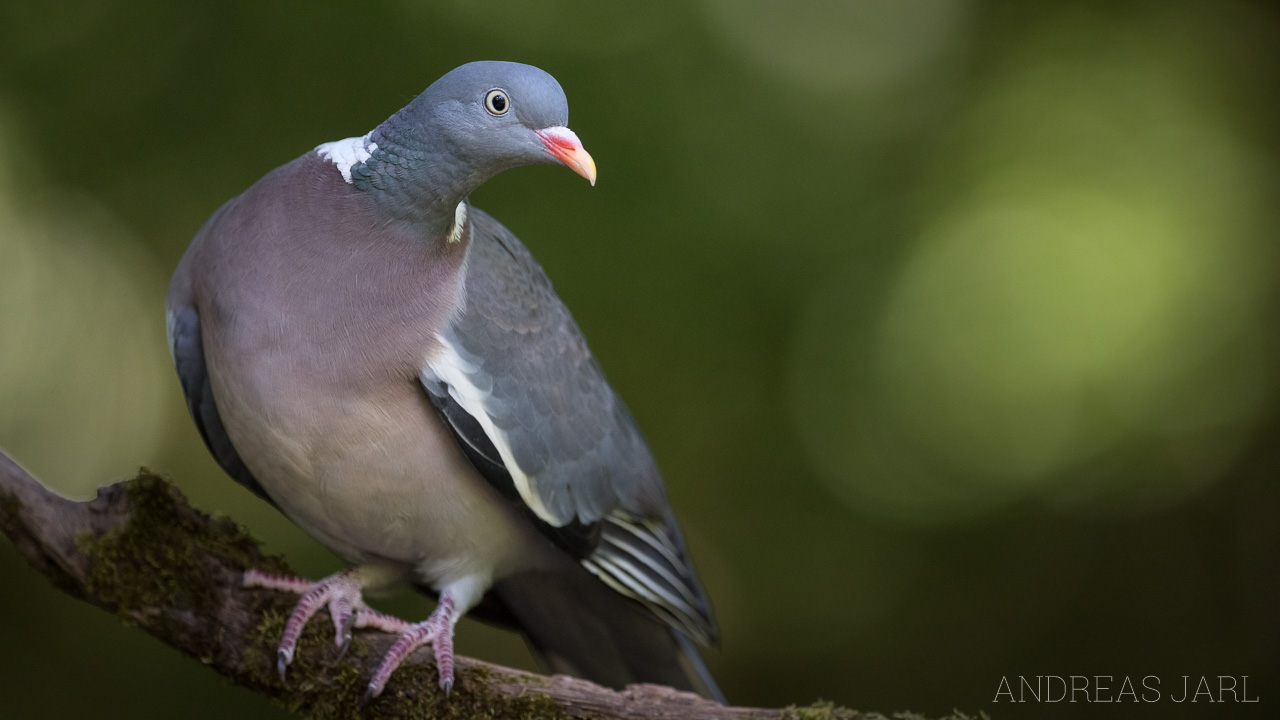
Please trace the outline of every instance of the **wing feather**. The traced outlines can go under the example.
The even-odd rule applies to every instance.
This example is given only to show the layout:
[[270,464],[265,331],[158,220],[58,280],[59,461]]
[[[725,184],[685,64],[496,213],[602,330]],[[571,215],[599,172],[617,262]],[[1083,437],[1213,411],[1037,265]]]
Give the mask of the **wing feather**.
[[438,350],[425,365],[420,377],[429,397],[481,474],[514,502],[520,502],[537,526],[611,588],[644,604],[672,627],[703,642],[716,636],[708,603],[693,570],[668,505],[656,464],[626,407],[610,387],[579,330],[540,267],[518,240],[484,213],[472,209],[464,304],[451,323],[437,334]]

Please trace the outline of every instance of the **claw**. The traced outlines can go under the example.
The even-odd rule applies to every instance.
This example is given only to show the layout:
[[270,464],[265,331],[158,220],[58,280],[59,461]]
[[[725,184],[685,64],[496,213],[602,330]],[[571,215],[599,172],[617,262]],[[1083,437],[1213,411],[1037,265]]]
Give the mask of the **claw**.
[[293,658],[293,651],[282,648],[278,650],[278,657],[277,668],[282,685],[286,679],[286,671]]
[[336,612],[331,603],[330,613],[334,613],[335,621],[335,643],[339,648],[338,660],[344,657],[352,642],[355,616],[350,610],[348,605],[344,613],[340,607]]
[[336,660],[343,659],[351,646],[353,637],[352,628],[355,623],[349,622],[344,625],[340,633],[338,640],[339,652]]

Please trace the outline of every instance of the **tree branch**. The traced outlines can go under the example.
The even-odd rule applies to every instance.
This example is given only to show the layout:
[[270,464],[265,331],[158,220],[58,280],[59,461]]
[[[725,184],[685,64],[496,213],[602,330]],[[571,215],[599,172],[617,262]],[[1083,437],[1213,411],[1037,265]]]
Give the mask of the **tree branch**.
[[243,588],[241,578],[247,568],[291,574],[282,557],[262,555],[257,542],[228,518],[212,518],[191,508],[176,487],[144,469],[134,480],[102,488],[92,501],[77,502],[54,495],[0,450],[0,526],[30,563],[63,591],[112,612],[241,685],[262,694],[293,711],[311,718],[428,718],[447,717],[632,719],[690,717],[718,720],[766,718],[884,718],[825,705],[775,710],[723,706],[688,693],[653,685],[633,685],[620,693],[568,676],[544,677],[467,658],[457,657],[457,683],[450,698],[438,689],[430,653],[420,653],[397,670],[383,695],[361,708],[359,699],[374,667],[396,638],[377,631],[358,631],[346,656],[340,658],[325,622],[310,622],[284,684],[275,672],[275,649],[293,601],[279,592]]

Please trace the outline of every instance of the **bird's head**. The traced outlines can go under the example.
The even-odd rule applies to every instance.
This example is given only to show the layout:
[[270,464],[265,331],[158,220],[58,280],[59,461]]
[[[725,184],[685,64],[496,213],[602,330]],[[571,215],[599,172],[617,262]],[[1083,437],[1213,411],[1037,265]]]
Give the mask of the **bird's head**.
[[448,146],[438,148],[456,161],[468,165],[482,181],[506,169],[535,163],[557,163],[565,165],[594,184],[596,177],[595,163],[574,132],[568,129],[568,104],[562,88],[552,76],[536,67],[517,63],[488,61],[465,64],[442,76],[406,109],[416,113],[424,135]]

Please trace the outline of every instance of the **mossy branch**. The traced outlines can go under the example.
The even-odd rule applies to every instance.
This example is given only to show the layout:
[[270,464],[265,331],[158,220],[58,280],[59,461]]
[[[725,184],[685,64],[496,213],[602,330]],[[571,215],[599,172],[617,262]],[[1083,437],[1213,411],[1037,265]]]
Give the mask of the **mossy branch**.
[[243,588],[240,578],[248,567],[289,574],[283,558],[263,555],[257,542],[228,518],[214,519],[191,508],[176,487],[144,469],[134,480],[102,488],[92,501],[77,502],[54,495],[0,450],[0,527],[31,564],[63,591],[113,613],[231,679],[305,717],[316,718],[685,718],[810,718],[883,719],[882,714],[863,714],[826,704],[773,710],[723,706],[692,694],[652,685],[634,685],[620,692],[567,676],[544,677],[462,657],[457,658],[457,684],[448,698],[438,689],[430,653],[421,653],[397,670],[383,695],[362,708],[359,700],[374,666],[395,639],[377,631],[358,631],[347,654],[340,658],[323,621],[310,623],[285,683],[275,673],[275,647],[293,602],[279,593]]

